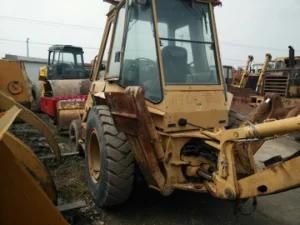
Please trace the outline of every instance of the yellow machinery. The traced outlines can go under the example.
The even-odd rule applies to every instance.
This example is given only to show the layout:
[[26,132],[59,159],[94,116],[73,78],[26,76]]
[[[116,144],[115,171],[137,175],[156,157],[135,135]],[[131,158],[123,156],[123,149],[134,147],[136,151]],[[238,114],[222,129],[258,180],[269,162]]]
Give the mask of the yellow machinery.
[[[251,93],[251,89],[255,90],[258,94],[262,88],[264,81],[266,71],[269,69],[272,58],[271,54],[266,54],[264,63],[262,64],[253,64],[254,57],[250,55],[248,57],[247,64],[246,62],[245,70],[243,70],[240,77],[235,77],[231,84],[232,88],[248,88]],[[262,66],[258,68],[260,69],[254,70],[255,66]],[[229,91],[231,89],[230,85],[229,87]],[[253,78],[250,80],[248,79]]]
[[[265,62],[263,69],[260,74],[256,89],[256,95],[251,95],[250,100],[251,104],[255,106],[266,98],[265,96],[280,96],[281,99],[274,97],[275,103],[278,112],[282,111],[280,118],[282,118],[286,115],[294,114],[294,112],[299,110],[300,96],[300,79],[299,75],[300,71],[300,57],[295,57],[291,59],[287,57],[285,58],[276,58],[271,62],[271,55],[267,54]],[[291,60],[294,62],[294,65],[289,65]]]
[[256,93],[258,94],[262,94],[262,90],[265,78],[265,74],[269,67],[269,65],[272,59],[272,55],[270,54],[266,54],[265,58],[265,62],[264,62],[262,70],[260,72],[256,87]]
[[0,91],[0,108],[2,112],[0,118],[0,197],[1,201],[0,220],[0,225],[10,225],[14,224],[21,225],[67,225],[67,223],[54,205],[56,201],[56,192],[54,184],[48,172],[43,165],[28,146],[8,131],[9,128],[17,117],[34,126],[45,136],[49,143],[52,150],[55,154],[57,159],[60,160],[60,152],[57,144],[52,134],[43,122],[31,112]]
[[242,71],[244,72],[242,72],[240,80],[236,81],[234,81],[233,86],[236,87],[241,88],[245,88],[250,74],[251,72],[251,66],[253,62],[254,58],[253,56],[249,55],[248,58],[246,65],[245,70]]
[[30,107],[32,100],[31,84],[27,76],[24,65],[21,61],[0,60],[0,90],[11,96],[18,102],[30,108]]
[[[253,57],[249,55],[247,63],[246,70],[242,72],[241,80],[237,79],[230,85],[228,87],[229,92],[234,95],[233,100],[231,107],[232,110],[240,113],[246,115],[250,112],[259,104],[263,102],[264,98],[262,94],[264,85],[265,75],[270,66],[272,58],[271,54],[266,54],[264,64],[262,64],[262,68],[255,73],[250,72],[251,70],[251,64],[253,60]],[[237,82],[240,85],[236,85]]]
[[109,12],[104,34],[92,76],[92,83],[81,121],[79,143],[85,148],[87,181],[93,197],[98,206],[105,207],[116,205],[126,201],[131,192],[137,164],[149,187],[169,196],[176,189],[199,192],[207,192],[218,198],[236,200],[271,194],[300,186],[300,159],[299,154],[280,160],[272,160],[262,170],[256,166],[254,156],[266,139],[277,137],[281,135],[300,130],[300,117],[292,117],[284,120],[266,119],[271,113],[272,98],[268,98],[251,117],[246,120],[232,122],[229,113],[233,96],[225,90],[213,7],[221,3],[214,0],[124,0],[120,1],[108,1],[115,5]]
[[[283,111],[291,110],[291,112],[298,108],[299,103],[300,89],[300,79],[299,75],[300,69],[300,57],[295,57],[291,58],[287,57],[275,58],[273,61],[271,54],[266,54],[264,63],[255,83],[256,84],[251,86],[254,88],[248,88],[249,85],[239,87],[235,85],[229,86],[229,91],[234,95],[232,109],[239,112],[243,114],[247,114],[255,107],[266,99],[266,96],[274,98],[279,111],[281,107],[285,109]],[[274,97],[274,95],[281,96],[281,99]]]
[[[273,67],[266,70],[262,85],[260,90],[260,94],[276,93],[285,98],[290,100],[290,102],[294,102],[298,104],[300,95],[300,57],[295,57],[291,59],[287,57],[285,58],[277,58],[272,61]],[[290,60],[294,61],[294,65],[290,65]]]

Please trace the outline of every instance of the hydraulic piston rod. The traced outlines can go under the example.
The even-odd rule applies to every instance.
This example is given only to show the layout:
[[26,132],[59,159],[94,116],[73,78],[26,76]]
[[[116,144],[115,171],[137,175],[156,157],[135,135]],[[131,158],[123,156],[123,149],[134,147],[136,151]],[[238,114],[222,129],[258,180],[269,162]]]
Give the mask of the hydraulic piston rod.
[[249,138],[262,138],[271,137],[277,135],[282,135],[286,134],[300,130],[300,116],[296,116],[298,117],[293,117],[285,119],[280,120],[268,121],[260,124],[254,125],[251,124],[247,126],[239,128],[226,131],[225,130],[225,135],[223,136],[225,141],[242,139]]

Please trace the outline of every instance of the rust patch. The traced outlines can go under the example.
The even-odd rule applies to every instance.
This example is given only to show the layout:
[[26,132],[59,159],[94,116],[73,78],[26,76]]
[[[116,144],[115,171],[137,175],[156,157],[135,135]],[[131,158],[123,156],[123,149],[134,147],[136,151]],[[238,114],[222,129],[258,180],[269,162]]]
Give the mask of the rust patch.
[[130,144],[141,169],[149,184],[158,187],[162,190],[166,182],[158,162],[163,158],[164,154],[161,144],[151,117],[147,109],[145,102],[143,89],[139,87],[127,87],[124,93],[117,92],[105,93],[107,101],[116,124],[120,131],[122,131],[127,134]]

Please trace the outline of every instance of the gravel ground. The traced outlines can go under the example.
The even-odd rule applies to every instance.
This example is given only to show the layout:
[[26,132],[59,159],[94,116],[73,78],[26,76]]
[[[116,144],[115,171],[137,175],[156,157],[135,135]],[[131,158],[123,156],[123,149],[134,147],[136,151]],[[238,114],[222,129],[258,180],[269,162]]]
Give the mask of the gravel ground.
[[[58,164],[55,159],[41,159],[49,171],[55,183],[58,197],[58,205],[63,205],[77,202],[82,200],[86,202],[86,207],[70,211],[65,214],[64,215],[71,225],[100,225],[104,224],[102,217],[103,217],[101,210],[96,208],[91,198],[85,183],[84,174],[85,163],[83,157],[76,155],[72,156],[63,157],[62,163]],[[29,124],[23,123],[16,123],[11,127],[10,131],[31,147],[31,148],[39,158],[44,158],[52,154],[45,138],[41,136],[39,132]],[[68,153],[72,152],[72,146],[70,146],[68,137],[66,132],[62,133],[58,132],[50,119],[46,115],[40,114],[39,116],[46,122],[54,133],[61,149],[62,153]]]

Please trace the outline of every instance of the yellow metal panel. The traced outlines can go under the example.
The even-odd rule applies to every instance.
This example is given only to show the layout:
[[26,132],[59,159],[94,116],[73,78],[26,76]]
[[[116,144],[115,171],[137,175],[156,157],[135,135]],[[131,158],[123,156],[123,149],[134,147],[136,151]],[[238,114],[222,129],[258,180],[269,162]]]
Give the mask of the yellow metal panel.
[[30,85],[23,65],[21,62],[17,61],[0,60],[0,90],[4,91],[7,94],[11,96],[18,102],[23,104],[27,104],[31,102],[31,98],[32,98],[30,89]]
[[55,186],[51,177],[48,171],[29,147],[18,139],[9,133],[7,133],[9,132],[5,133],[2,141],[7,145],[5,146],[9,146],[11,153],[14,155],[15,159],[19,161],[34,178],[37,182],[39,186],[41,186],[48,196],[52,201],[52,202],[56,202],[57,199]]
[[279,192],[300,186],[300,166],[299,168],[300,162],[300,157],[297,157],[286,162],[278,164],[270,168],[264,170],[258,173],[243,179],[239,181],[240,194],[239,198],[246,198],[253,197],[259,195],[264,195]]
[[0,220],[0,225],[66,225],[68,224],[47,196],[27,170],[19,162],[10,151],[8,146],[2,142],[0,142],[0,197],[1,201]]
[[6,112],[1,118],[0,116],[0,141],[5,133],[16,118],[19,113],[21,112],[21,109],[20,109],[15,106],[14,106]]
[[0,110],[4,110],[4,111],[8,110],[12,107],[15,106],[23,110],[19,113],[18,117],[28,123],[32,125],[41,132],[41,134],[45,136],[52,150],[56,156],[57,159],[60,160],[61,155],[59,147],[57,143],[53,134],[47,125],[47,124],[42,121],[42,120],[29,110],[23,106],[14,101],[13,99],[1,91],[0,92]]

